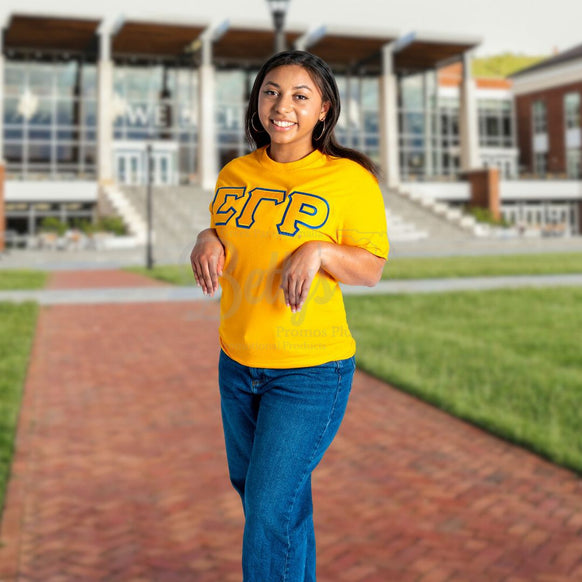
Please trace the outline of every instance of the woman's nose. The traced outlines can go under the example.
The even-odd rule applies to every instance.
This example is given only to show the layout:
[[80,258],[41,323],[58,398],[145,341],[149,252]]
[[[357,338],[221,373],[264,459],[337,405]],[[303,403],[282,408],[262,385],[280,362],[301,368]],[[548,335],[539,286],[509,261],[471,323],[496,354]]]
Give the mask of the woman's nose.
[[291,108],[291,98],[284,95],[281,95],[276,104],[276,107],[278,111],[289,111]]

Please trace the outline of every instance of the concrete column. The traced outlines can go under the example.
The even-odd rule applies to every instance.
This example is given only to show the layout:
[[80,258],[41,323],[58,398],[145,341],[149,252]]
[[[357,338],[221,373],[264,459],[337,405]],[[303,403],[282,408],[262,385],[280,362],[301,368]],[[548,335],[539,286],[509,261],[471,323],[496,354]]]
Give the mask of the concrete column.
[[364,90],[363,85],[364,81],[363,76],[360,69],[358,76],[358,105],[359,103],[358,112],[358,137],[357,146],[360,150],[364,150],[365,146],[365,118],[363,105],[364,99]]
[[198,171],[202,188],[213,191],[215,187],[218,170],[218,159],[216,145],[216,130],[214,102],[215,98],[215,86],[214,67],[212,63],[212,46],[210,37],[204,37],[202,41],[202,62],[199,69],[199,104],[198,111],[199,115],[198,124]]
[[478,129],[476,90],[475,82],[471,77],[471,58],[469,53],[464,53],[463,58],[462,77],[462,81],[460,89],[460,117],[459,121],[460,137],[461,163],[461,170],[466,171],[480,167]]
[[437,148],[437,156],[435,169],[435,175],[440,176],[444,175],[443,166],[443,142],[441,118],[441,106],[439,96],[439,72],[437,68],[435,71],[435,119],[435,134],[438,140],[436,148]]
[[397,79],[393,69],[393,44],[389,43],[382,48],[382,73],[379,80],[380,88],[380,165],[384,175],[384,182],[390,187],[395,188],[399,186],[400,182],[398,124]]
[[5,167],[4,163],[0,158],[0,253],[5,250],[5,233],[6,229],[5,208]]
[[108,32],[102,31],[100,37],[100,46],[99,61],[97,66],[98,80],[98,125],[97,129],[98,149],[98,167],[97,171],[99,184],[102,185],[112,183],[114,179],[113,166],[113,64],[111,57],[111,39]]
[[4,164],[4,101],[3,97],[4,93],[4,67],[5,59],[3,53],[3,31],[0,27],[0,96],[2,96],[0,99],[0,164]]
[[4,143],[4,108],[3,110],[4,101],[3,97],[4,93],[4,67],[3,44],[3,37],[2,30],[0,27],[0,253],[5,249],[5,230],[6,230],[4,194],[5,190],[4,186],[5,180]]
[[353,135],[351,122],[352,104],[351,96],[352,92],[352,76],[351,71],[348,70],[346,74],[346,115],[347,125],[346,129],[347,131],[346,135],[347,139],[348,147],[353,148],[352,135]]
[[432,74],[432,71],[427,71],[423,73],[423,100],[424,122],[424,141],[425,145],[424,152],[424,172],[425,178],[433,176],[433,168],[432,123],[432,117],[433,111],[431,107],[429,80],[428,75]]

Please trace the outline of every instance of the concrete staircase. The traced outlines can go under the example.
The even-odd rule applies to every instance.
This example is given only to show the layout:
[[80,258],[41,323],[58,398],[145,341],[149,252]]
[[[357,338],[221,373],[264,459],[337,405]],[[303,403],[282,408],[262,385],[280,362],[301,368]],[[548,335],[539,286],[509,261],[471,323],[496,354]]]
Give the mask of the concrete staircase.
[[[208,207],[212,197],[212,193],[194,185],[188,186],[156,186],[152,190],[153,230],[154,253],[155,261],[159,263],[179,263],[188,262],[190,253],[198,233],[209,226],[210,218]],[[147,188],[143,186],[124,186],[119,188],[127,200],[130,208],[135,208],[145,226],[147,214]]]
[[[154,222],[153,226],[154,254],[156,262],[161,264],[189,262],[189,255],[198,233],[209,226],[210,215],[208,209],[213,194],[196,185],[180,186],[154,187],[152,192]],[[434,240],[460,241],[474,238],[475,234],[469,225],[474,223],[473,218],[464,216],[459,210],[434,201],[416,200],[400,191],[382,187],[385,202],[389,237],[391,245],[412,243],[425,244]],[[142,186],[109,186],[107,195],[111,203],[122,217],[132,233],[145,243],[146,237],[146,206],[147,188]]]
[[404,183],[400,188],[388,190],[388,197],[393,200],[397,207],[403,203],[406,205],[406,213],[419,216],[417,211],[424,210],[422,217],[432,223],[431,237],[448,238],[454,237],[455,232],[459,233],[459,230],[470,236],[481,237],[487,237],[495,235],[495,229],[488,225],[477,221],[474,217],[464,213],[460,209],[429,197],[408,192]]
[[442,203],[438,203],[438,208],[433,204],[427,204],[425,200],[417,200],[405,194],[399,190],[382,187],[387,213],[389,239],[393,242],[403,242],[420,240],[425,238],[436,239],[461,239],[471,235],[458,221],[452,218],[462,214],[460,211]]
[[116,185],[103,186],[103,192],[110,208],[121,217],[128,229],[129,233],[135,237],[138,244],[144,244],[146,240],[146,231],[145,212],[141,213],[141,207],[134,204],[120,187]]

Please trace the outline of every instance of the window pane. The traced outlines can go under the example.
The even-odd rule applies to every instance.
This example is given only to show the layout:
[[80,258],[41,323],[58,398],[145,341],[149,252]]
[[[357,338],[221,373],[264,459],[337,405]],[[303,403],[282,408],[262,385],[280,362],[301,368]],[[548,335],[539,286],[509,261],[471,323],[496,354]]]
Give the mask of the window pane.
[[29,163],[40,163],[44,162],[49,163],[51,158],[51,151],[50,144],[29,144]]
[[53,91],[53,66],[42,64],[35,64],[30,66],[29,71],[29,87],[32,92],[38,95],[50,95]]

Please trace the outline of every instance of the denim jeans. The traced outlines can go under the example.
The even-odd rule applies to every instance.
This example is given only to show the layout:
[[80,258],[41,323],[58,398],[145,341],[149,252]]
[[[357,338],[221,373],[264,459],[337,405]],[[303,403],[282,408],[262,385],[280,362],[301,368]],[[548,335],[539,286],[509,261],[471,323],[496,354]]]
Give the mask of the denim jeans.
[[346,408],[355,367],[354,357],[311,367],[284,369],[246,367],[236,362],[221,351],[219,363],[219,378],[222,416],[230,480],[241,497],[245,516],[242,557],[244,582],[315,582],[315,542],[311,487],[311,474],[327,450],[338,430]]

